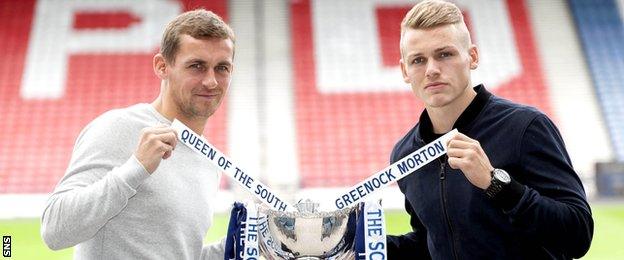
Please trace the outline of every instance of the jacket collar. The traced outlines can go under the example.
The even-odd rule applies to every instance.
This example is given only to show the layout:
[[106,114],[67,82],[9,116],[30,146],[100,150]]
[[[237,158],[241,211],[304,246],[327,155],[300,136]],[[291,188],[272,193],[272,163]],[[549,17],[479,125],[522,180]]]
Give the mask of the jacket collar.
[[[486,90],[484,86],[481,84],[473,88],[477,94],[465,110],[461,114],[453,126],[453,128],[457,128],[459,132],[466,133],[472,123],[483,109],[492,94]],[[422,140],[427,143],[434,140],[441,135],[434,134],[431,120],[425,108],[420,117],[417,137],[420,136]]]

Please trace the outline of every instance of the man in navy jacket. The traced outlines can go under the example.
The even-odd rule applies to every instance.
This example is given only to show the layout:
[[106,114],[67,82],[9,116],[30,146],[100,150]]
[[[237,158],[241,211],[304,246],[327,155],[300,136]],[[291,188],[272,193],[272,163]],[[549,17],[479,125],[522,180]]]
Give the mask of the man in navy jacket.
[[588,251],[593,233],[593,222],[581,181],[574,170],[559,131],[548,117],[534,108],[517,104],[493,95],[482,85],[473,88],[469,71],[477,68],[479,59],[477,47],[472,43],[460,10],[453,4],[441,1],[424,1],[413,7],[401,23],[401,68],[405,82],[410,84],[414,93],[426,105],[418,123],[397,143],[391,155],[391,163],[395,162],[454,128],[461,132],[448,142],[448,153],[399,181],[399,187],[406,198],[405,205],[413,231],[402,236],[388,236],[388,255],[390,259],[568,259],[581,257]]

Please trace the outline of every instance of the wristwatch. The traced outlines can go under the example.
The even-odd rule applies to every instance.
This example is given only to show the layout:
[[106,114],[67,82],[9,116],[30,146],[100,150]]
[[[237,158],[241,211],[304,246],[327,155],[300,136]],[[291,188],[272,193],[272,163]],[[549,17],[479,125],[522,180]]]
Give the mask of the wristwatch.
[[487,196],[491,199],[495,197],[503,188],[511,182],[511,178],[507,172],[501,169],[494,169],[491,173],[492,179],[491,177],[491,182],[490,184],[485,191]]

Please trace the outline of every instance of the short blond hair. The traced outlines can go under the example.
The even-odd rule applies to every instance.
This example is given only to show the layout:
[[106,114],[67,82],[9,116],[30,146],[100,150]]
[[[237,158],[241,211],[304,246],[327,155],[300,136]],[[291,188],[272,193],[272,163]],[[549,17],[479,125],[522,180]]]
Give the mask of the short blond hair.
[[462,12],[456,5],[450,2],[439,0],[425,0],[415,5],[405,16],[401,23],[401,53],[403,53],[403,44],[402,46],[403,37],[407,29],[428,29],[445,25],[456,25],[459,30],[465,31],[467,39],[467,46],[471,43],[471,39],[464,21]]
[[188,11],[179,15],[167,25],[161,41],[160,52],[168,63],[174,63],[176,55],[179,49],[179,43],[181,35],[185,34],[197,39],[230,39],[234,44],[235,40],[235,36],[231,28],[224,22],[222,18],[213,12],[202,9],[195,9],[197,10]]
[[406,29],[410,28],[413,29],[427,29],[442,25],[462,23],[464,22],[461,10],[454,4],[449,2],[438,0],[427,0],[419,3],[412,8],[406,15],[402,21],[401,26],[401,35],[403,35]]

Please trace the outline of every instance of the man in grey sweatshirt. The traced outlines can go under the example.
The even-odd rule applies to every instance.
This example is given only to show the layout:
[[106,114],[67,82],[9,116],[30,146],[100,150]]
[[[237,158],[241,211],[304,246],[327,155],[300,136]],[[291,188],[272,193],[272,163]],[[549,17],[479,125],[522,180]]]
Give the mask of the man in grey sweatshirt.
[[49,199],[42,216],[41,235],[46,244],[54,250],[75,246],[75,259],[223,259],[223,243],[203,245],[202,240],[212,222],[213,207],[216,197],[221,173],[201,157],[183,145],[177,146],[176,132],[169,126],[175,117],[197,133],[203,133],[206,122],[219,106],[230,84],[234,52],[234,35],[231,29],[220,17],[209,11],[199,9],[182,14],[169,23],[163,35],[160,52],[153,57],[154,72],[161,80],[160,95],[150,104],[138,104],[130,107],[108,111],[88,124],[78,136],[68,168]]

